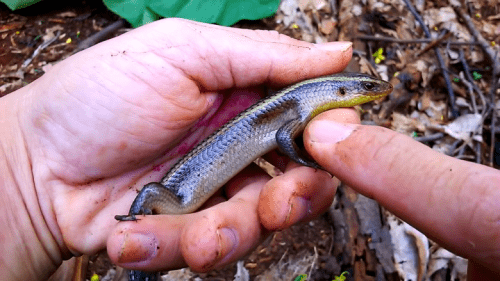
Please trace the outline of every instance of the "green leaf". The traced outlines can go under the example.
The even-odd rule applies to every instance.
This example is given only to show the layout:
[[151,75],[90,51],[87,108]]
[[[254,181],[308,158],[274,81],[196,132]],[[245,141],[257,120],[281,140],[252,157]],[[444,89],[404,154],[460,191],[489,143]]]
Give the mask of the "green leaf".
[[340,276],[334,277],[336,278],[332,281],[345,281],[346,277],[343,275],[348,274],[350,274],[346,271],[344,271]]
[[475,71],[473,71],[472,75],[474,80],[478,80],[482,78],[482,75],[479,73]]
[[188,1],[180,0],[103,0],[104,4],[112,11],[129,21],[135,28],[160,18],[178,17],[206,23],[216,23],[220,25],[229,26],[243,19],[254,20],[265,18],[271,16],[277,11],[280,1],[278,0],[215,0],[211,1],[201,0],[192,0]]
[[307,274],[302,274],[298,276],[293,280],[296,281],[305,281],[307,278]]

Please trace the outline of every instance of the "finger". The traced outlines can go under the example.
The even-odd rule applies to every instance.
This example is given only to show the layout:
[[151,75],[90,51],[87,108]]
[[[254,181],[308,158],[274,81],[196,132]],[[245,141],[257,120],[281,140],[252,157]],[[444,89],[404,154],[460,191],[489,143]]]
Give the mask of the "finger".
[[[297,40],[273,31],[250,30],[225,27],[179,19],[165,19],[141,27],[96,47],[108,54],[137,60],[137,66],[145,72],[132,71],[142,79],[150,81],[149,85],[159,90],[167,85],[163,92],[172,91],[173,81],[177,83],[176,88],[184,89],[187,84],[191,88],[194,83],[206,91],[213,91],[235,87],[245,87],[270,82],[275,85],[284,86],[303,79],[339,72],[347,66],[352,54],[352,44],[348,42],[335,42],[320,44],[314,44]],[[141,45],[130,47],[130,41],[140,41]]]
[[[230,183],[234,185],[244,184],[245,188],[233,187],[241,190],[228,201],[197,213],[178,216],[163,215],[151,216],[138,216],[139,220],[135,222],[123,222],[119,223],[108,240],[108,254],[113,262],[126,268],[156,271],[183,267],[187,265],[196,271],[207,271],[215,267],[221,266],[236,260],[257,245],[261,240],[263,234],[256,211],[259,194],[262,187],[270,177],[250,170],[241,173],[242,181]],[[253,176],[253,181],[248,180]]]
[[492,281],[498,281],[499,277],[499,275],[498,270],[494,271],[483,266],[483,265],[479,264],[473,260],[469,260],[467,266],[467,280],[471,280]]
[[187,228],[183,233],[181,243],[184,257],[192,270],[205,272],[215,268],[219,268],[235,261],[247,254],[259,244],[268,232],[262,229],[257,212],[257,207],[260,191],[270,177],[259,171],[256,173],[247,169],[238,175],[234,180],[229,183],[229,190],[240,190],[231,199],[208,210],[202,219],[196,221]]
[[[352,44],[348,42],[336,42],[317,45],[297,40],[275,32],[229,28],[184,20],[175,20],[157,24],[157,28],[165,32],[177,29],[186,31],[186,38],[180,38],[178,43],[190,42],[192,49],[196,50],[199,59],[187,64],[176,64],[181,69],[194,78],[207,90],[217,90],[222,88],[243,87],[269,82],[273,84],[282,86],[304,79],[337,72],[345,68],[350,60],[352,53]],[[196,36],[200,39],[193,42],[192,37]],[[168,25],[169,29],[162,28]],[[170,41],[170,45],[176,44]]]
[[[274,230],[286,228],[300,221],[304,221],[312,219],[327,210],[333,200],[339,181],[324,171],[302,166],[294,162],[289,162],[284,174],[276,177],[267,184],[261,193],[261,198],[259,204],[259,213],[262,223],[267,229]],[[351,108],[342,108],[328,111],[329,115],[334,120],[341,122],[360,123],[359,117],[355,110]],[[269,161],[274,164],[282,165],[283,161],[280,157],[274,158],[270,155]]]
[[275,167],[280,171],[283,172],[286,168],[289,162],[291,161],[290,158],[277,150],[274,150],[270,152],[261,157]]
[[374,199],[403,219],[413,225],[444,246],[458,254],[477,261],[491,268],[500,267],[500,223],[500,191],[498,187],[500,176],[498,171],[488,167],[458,160],[439,153],[401,134],[379,127],[340,124],[329,120],[328,115],[323,115],[310,123],[305,132],[305,147],[319,164],[361,193]]
[[338,181],[334,179],[327,172],[317,169],[301,166],[295,163],[290,163],[291,168],[286,170],[284,174],[276,177],[269,181],[261,193],[258,207],[258,211],[261,222],[266,229],[271,230],[277,230],[286,228],[300,221],[306,221],[314,218],[326,211],[333,201]]
[[[341,123],[360,123],[360,119],[359,116],[353,108],[340,108],[334,109],[329,111],[329,116],[334,120]],[[291,161],[289,157],[283,154],[276,151],[273,151],[263,156],[264,159],[282,171],[284,171],[290,161]]]
[[199,209],[200,210],[206,209],[226,201],[236,195],[242,189],[249,185],[254,181],[255,181],[255,177],[259,177],[270,178],[269,175],[258,166],[256,164],[252,163],[241,172],[227,182],[224,186],[224,188],[221,188],[202,205]]

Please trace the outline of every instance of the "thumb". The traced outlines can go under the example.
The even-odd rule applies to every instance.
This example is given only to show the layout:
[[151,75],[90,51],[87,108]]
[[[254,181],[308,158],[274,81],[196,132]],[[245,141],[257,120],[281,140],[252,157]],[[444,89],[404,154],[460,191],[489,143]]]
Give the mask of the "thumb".
[[[231,28],[202,23],[181,19],[165,19],[143,26],[119,38],[124,43],[139,39],[143,42],[147,42],[147,47],[140,46],[127,51],[127,55],[136,57],[141,62],[145,59],[142,51],[155,54],[154,63],[148,64],[148,71],[143,79],[148,78],[152,73],[156,73],[155,79],[161,79],[165,82],[171,82],[174,77],[177,83],[184,82],[183,78],[188,77],[187,83],[192,86],[192,80],[204,91],[216,91],[235,87],[239,88],[259,85],[263,83],[268,83],[274,86],[284,86],[308,78],[339,72],[346,67],[352,56],[352,42],[331,42],[320,44],[314,44],[294,39],[276,32]],[[124,46],[120,42],[115,41],[113,46]],[[165,69],[174,71],[165,76]],[[155,81],[155,85],[164,85]]]
[[496,170],[485,166],[463,161],[438,153],[406,136],[381,127],[337,123],[330,120],[328,114],[324,114],[310,122],[304,134],[304,144],[307,150],[320,165],[359,192],[375,200],[401,218],[411,224],[448,249],[460,255],[478,262],[491,269],[500,267],[500,203],[500,187],[500,173]]

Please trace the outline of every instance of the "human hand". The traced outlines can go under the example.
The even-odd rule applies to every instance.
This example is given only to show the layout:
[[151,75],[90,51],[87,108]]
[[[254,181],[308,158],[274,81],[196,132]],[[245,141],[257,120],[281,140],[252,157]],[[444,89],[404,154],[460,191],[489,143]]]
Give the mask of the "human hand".
[[306,149],[319,164],[358,192],[373,199],[444,247],[469,260],[468,271],[468,280],[497,280],[500,273],[500,171],[489,167],[456,159],[439,153],[415,141],[411,138],[381,127],[335,123],[332,112],[325,112],[310,122],[304,133],[304,144]]
[[[226,185],[227,201],[197,213],[181,216],[142,216],[138,222],[116,222],[113,215],[126,214],[139,189],[146,183],[159,180],[176,160],[227,120],[260,98],[263,84],[280,87],[308,78],[338,72],[346,66],[351,56],[351,43],[334,43],[319,45],[298,41],[274,32],[235,29],[175,19],[168,19],[151,24],[95,46],[60,63],[35,82],[0,100],[1,172],[4,178],[0,184],[1,224],[11,226],[0,231],[3,237],[0,270],[0,280],[31,280],[44,279],[54,271],[64,258],[81,254],[92,254],[107,247],[110,258],[118,264],[137,269],[160,270],[188,265],[197,270],[205,271],[234,261],[252,248],[271,230],[286,227],[300,220],[308,220],[324,211],[331,203],[337,183],[325,172],[286,163],[281,156],[271,155],[267,158],[286,171],[284,175],[268,183],[269,177],[255,167],[249,167]],[[267,217],[271,229],[265,229],[259,222],[257,208],[258,200],[268,202],[269,210],[261,209],[260,215]],[[265,194],[259,199],[260,191],[266,183],[282,195],[272,200]],[[206,207],[225,200],[220,193],[207,202]]]

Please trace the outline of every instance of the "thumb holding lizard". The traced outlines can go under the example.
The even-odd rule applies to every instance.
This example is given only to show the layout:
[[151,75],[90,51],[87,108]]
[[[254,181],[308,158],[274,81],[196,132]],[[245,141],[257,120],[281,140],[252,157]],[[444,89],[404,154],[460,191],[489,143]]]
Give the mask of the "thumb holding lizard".
[[384,207],[415,227],[447,249],[469,259],[468,280],[497,280],[500,272],[500,205],[500,171],[485,166],[460,160],[441,154],[406,136],[381,127],[337,123],[332,120],[332,112],[325,112],[309,123],[304,133],[304,144],[306,149],[321,166],[357,191],[377,201]]

